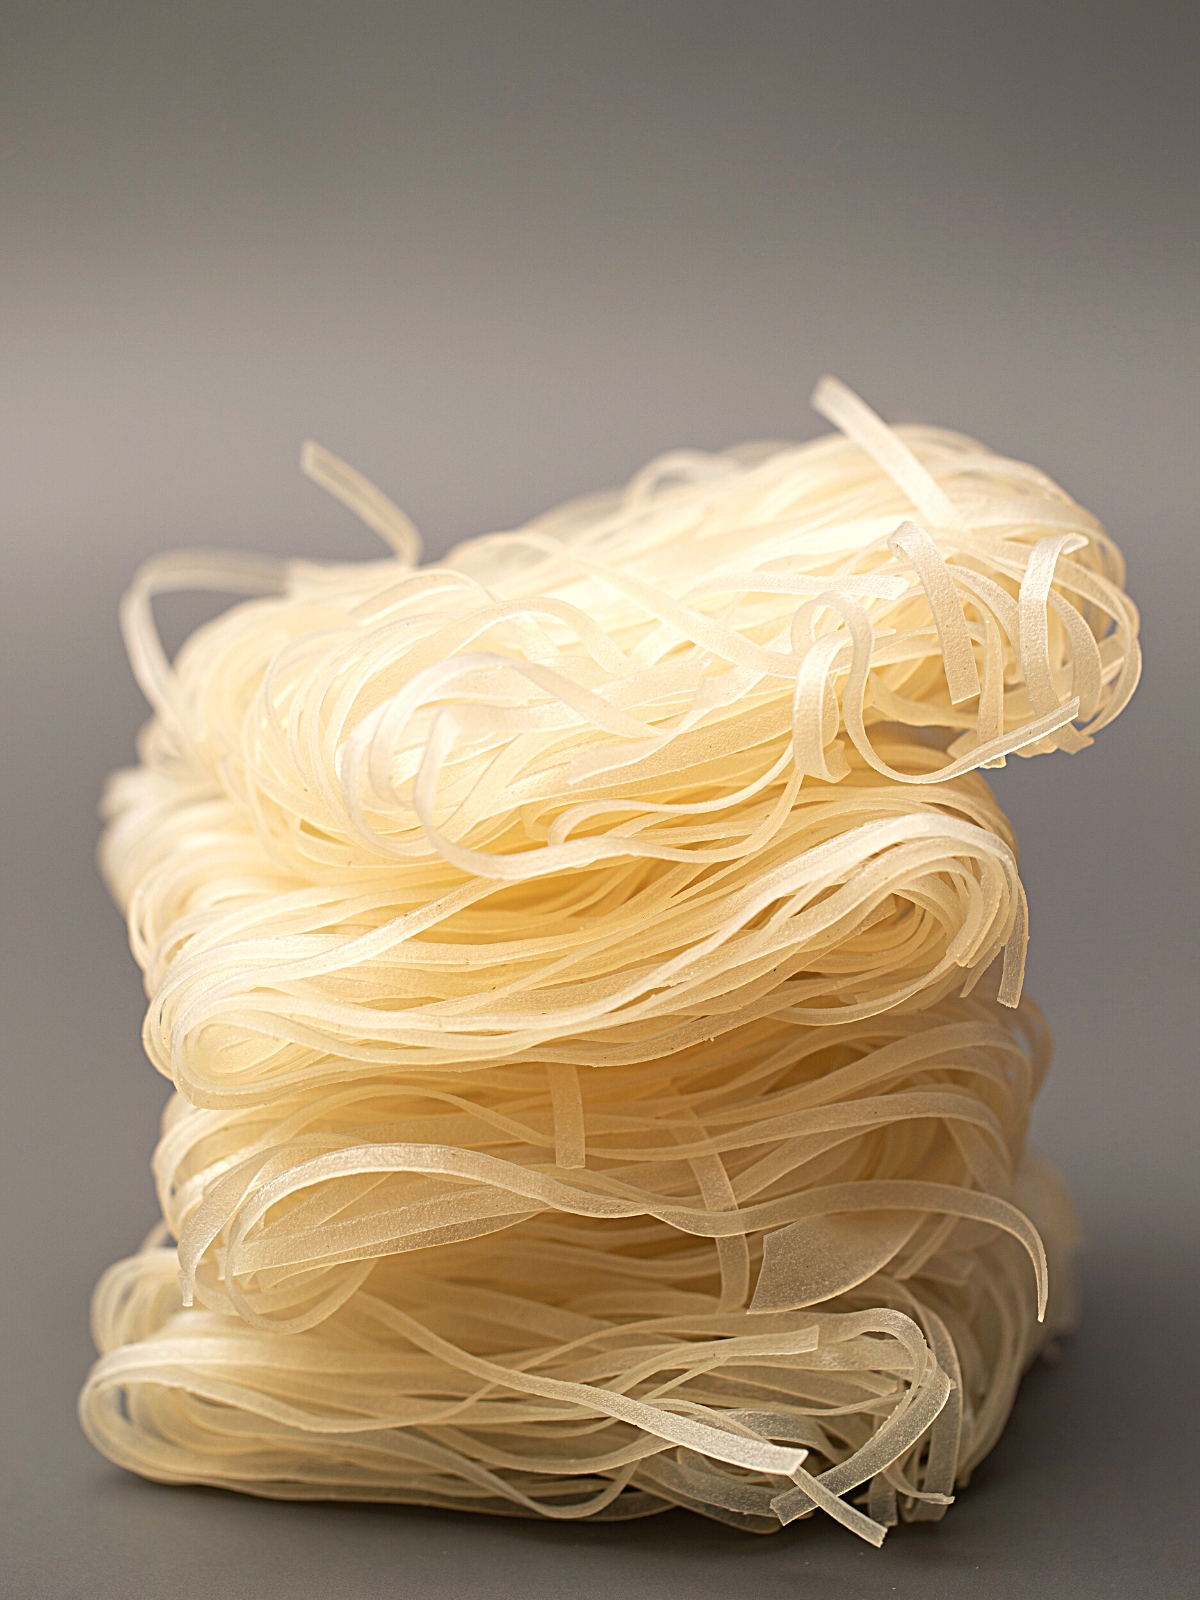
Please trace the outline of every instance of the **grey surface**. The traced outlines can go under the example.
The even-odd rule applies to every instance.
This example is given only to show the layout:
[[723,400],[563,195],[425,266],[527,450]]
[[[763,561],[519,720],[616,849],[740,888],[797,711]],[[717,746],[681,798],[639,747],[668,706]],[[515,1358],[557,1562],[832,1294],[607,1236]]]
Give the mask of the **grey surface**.
[[[61,5],[0,3],[0,383],[4,812],[3,1229],[0,1594],[24,1597],[315,1596],[785,1595],[1119,1596],[1184,1594],[1195,1555],[1195,1372],[1184,1343],[1196,1296],[1195,800],[1194,615],[1197,592],[1197,21],[1185,4],[356,4]],[[941,1527],[901,1530],[877,1553],[815,1522],[763,1542],[686,1517],[584,1530],[409,1512],[269,1505],[142,1484],[105,1465],[77,1434],[72,1404],[89,1359],[85,1304],[95,1277],[154,1221],[148,1162],[165,1087],[140,1056],[141,985],[93,870],[96,799],[105,770],[127,759],[144,710],[121,659],[114,607],[137,560],[182,542],[345,557],[375,553],[372,538],[298,477],[298,442],[311,434],[373,475],[413,513],[434,554],[459,537],[511,524],[566,494],[623,478],[658,448],[816,433],[804,396],[823,370],[836,370],[890,417],[940,420],[1045,467],[1104,519],[1124,547],[1146,626],[1147,676],[1129,712],[1084,755],[1010,764],[998,784],[1019,831],[1034,920],[1029,984],[1050,1015],[1061,1047],[1035,1132],[1076,1188],[1088,1233],[1086,1322],[1058,1367],[1032,1373],[1005,1439]],[[175,639],[203,610],[179,605],[164,618]]]

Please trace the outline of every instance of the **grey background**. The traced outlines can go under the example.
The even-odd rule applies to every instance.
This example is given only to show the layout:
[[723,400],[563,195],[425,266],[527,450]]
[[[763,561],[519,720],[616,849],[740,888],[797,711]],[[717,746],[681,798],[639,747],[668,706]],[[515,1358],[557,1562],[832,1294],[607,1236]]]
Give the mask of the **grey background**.
[[[0,4],[0,423],[3,583],[3,1225],[3,1595],[18,1597],[501,1597],[722,1595],[1124,1596],[1182,1594],[1193,1549],[1195,1368],[1185,1323],[1195,1312],[1195,988],[1194,621],[1197,584],[1197,20],[1190,4],[570,3],[5,4]],[[1124,547],[1145,623],[1147,674],[1130,711],[1084,755],[1010,764],[999,787],[1020,834],[1034,921],[1029,984],[1056,1026],[1059,1061],[1037,1116],[1037,1141],[1069,1174],[1086,1222],[1086,1321],[1059,1366],[1030,1374],[1008,1435],[942,1526],[898,1530],[880,1553],[815,1523],[761,1542],[678,1513],[640,1526],[574,1529],[391,1510],[272,1505],[140,1483],[99,1460],[76,1431],[73,1398],[89,1362],[86,1299],[102,1267],[134,1246],[155,1217],[148,1162],[165,1087],[140,1056],[141,984],[92,866],[102,775],[128,758],[144,709],[121,658],[114,608],[135,563],[184,542],[351,558],[376,553],[374,539],[298,476],[298,444],[309,434],[354,461],[412,512],[434,555],[461,536],[511,525],[564,495],[621,479],[659,448],[820,432],[804,401],[823,370],[839,373],[891,418],[939,420],[1046,468],[1103,518]],[[163,608],[172,640],[206,613],[201,602]]]

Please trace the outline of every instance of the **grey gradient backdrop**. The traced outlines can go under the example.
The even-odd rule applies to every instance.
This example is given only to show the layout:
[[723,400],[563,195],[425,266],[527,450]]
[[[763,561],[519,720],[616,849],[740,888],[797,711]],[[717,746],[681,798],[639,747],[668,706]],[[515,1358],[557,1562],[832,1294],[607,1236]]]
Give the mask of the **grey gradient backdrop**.
[[[1198,1413],[1185,1319],[1196,1312],[1195,789],[1194,645],[1197,584],[1197,24],[1193,5],[1008,0],[1008,4],[398,3],[4,4],[0,4],[0,430],[3,563],[3,1215],[2,1594],[15,1597],[558,1597],[857,1595],[1162,1595],[1186,1592],[1196,1474],[1184,1440]],[[102,1267],[134,1246],[156,1215],[147,1165],[166,1088],[140,1056],[141,983],[93,869],[96,800],[106,769],[129,759],[144,709],[121,657],[114,608],[135,563],[161,547],[201,543],[350,558],[375,552],[374,539],[298,476],[299,441],[311,434],[356,463],[410,509],[434,554],[462,536],[511,525],[561,496],[621,479],[662,447],[819,432],[804,398],[822,370],[839,372],[889,417],[940,420],[1045,467],[1106,521],[1125,549],[1145,623],[1147,674],[1130,711],[1084,755],[1013,763],[997,780],[1020,835],[1034,923],[1029,982],[1056,1027],[1060,1058],[1037,1116],[1037,1141],[1069,1174],[1087,1224],[1086,1322],[1059,1366],[1031,1373],[1007,1437],[943,1525],[899,1530],[877,1554],[828,1524],[757,1542],[680,1513],[635,1527],[572,1529],[418,1512],[279,1506],[139,1483],[98,1459],[75,1430],[73,1398],[89,1362],[86,1299]],[[205,613],[203,602],[163,608],[172,641]]]

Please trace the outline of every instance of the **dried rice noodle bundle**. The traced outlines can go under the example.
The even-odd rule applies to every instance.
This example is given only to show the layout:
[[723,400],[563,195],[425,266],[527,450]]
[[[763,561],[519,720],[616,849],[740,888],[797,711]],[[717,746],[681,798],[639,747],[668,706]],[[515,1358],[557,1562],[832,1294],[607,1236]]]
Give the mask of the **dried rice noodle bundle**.
[[[762,1532],[822,1510],[876,1544],[895,1520],[937,1518],[1000,1432],[1024,1365],[1070,1314],[1063,1265],[1075,1225],[1056,1182],[1024,1153],[1030,1104],[1049,1062],[1044,1025],[1020,993],[1028,920],[1011,831],[977,769],[1055,748],[1078,750],[1125,706],[1139,675],[1137,624],[1119,553],[1095,520],[1041,473],[940,428],[892,429],[829,378],[813,401],[842,431],[814,444],[663,456],[620,492],[590,497],[420,569],[417,532],[377,489],[313,445],[303,466],[392,544],[393,559],[347,568],[184,551],[143,567],[122,610],[131,660],[156,714],[139,742],[141,766],[112,780],[102,861],[147,980],[147,1052],[176,1087],[154,1164],[165,1224],[144,1250],[101,1280],[93,1312],[100,1359],[80,1401],[85,1429],[104,1453],[146,1475],[285,1496],[383,1499],[562,1517],[627,1517],[680,1505]],[[166,660],[150,615],[155,594],[195,586],[249,596]]]
[[[729,843],[740,829],[757,836],[750,849],[723,864],[613,859],[536,880],[536,891],[489,878],[437,882],[425,868],[385,868],[354,888],[283,874],[234,801],[202,795],[159,773],[131,777],[106,853],[115,879],[136,884],[127,901],[134,945],[153,998],[144,1036],[151,1059],[195,1105],[271,1104],[279,1094],[435,1070],[455,1079],[510,1058],[589,1068],[656,1059],[771,1017],[823,1025],[928,1003],[976,978],[1005,947],[1005,997],[1019,994],[1027,918],[1011,832],[986,785],[976,776],[898,790],[852,756],[854,768],[838,786],[779,774],[762,795],[719,823]],[[935,765],[939,753],[918,746],[905,753],[912,767]]]
[[721,1037],[659,1061],[580,1074],[568,1067],[518,1063],[448,1086],[439,1075],[283,1095],[269,1105],[199,1110],[178,1096],[169,1104],[154,1167],[167,1228],[178,1239],[185,1294],[269,1330],[297,1330],[317,1325],[351,1294],[374,1260],[501,1231],[535,1214],[618,1222],[657,1218],[663,1242],[676,1231],[690,1278],[718,1295],[724,1308],[792,1309],[825,1301],[888,1266],[902,1277],[961,1248],[962,1234],[999,1228],[1018,1240],[1028,1254],[1036,1301],[1044,1299],[1044,1261],[1036,1232],[1012,1201],[1032,1101],[1049,1061],[1048,1035],[1028,1000],[1017,1013],[976,997],[819,1030],[772,1018],[738,1032],[735,1053]]
[[[1078,747],[1125,706],[1140,672],[1136,611],[1122,590],[1123,562],[1098,522],[1041,473],[942,429],[890,429],[831,379],[813,397],[852,434],[770,452],[669,455],[637,475],[623,495],[566,507],[515,532],[469,542],[434,567],[415,569],[398,560],[340,569],[188,551],[143,567],[123,607],[124,628],[139,679],[162,720],[150,759],[213,775],[247,805],[282,855],[346,870],[439,855],[468,871],[515,881],[620,854],[670,860],[706,846],[689,832],[697,801],[661,813],[654,798],[661,775],[710,777],[715,752],[738,766],[763,721],[790,733],[798,772],[836,781],[849,745],[892,781],[928,782],[876,754],[868,729],[879,722],[957,732],[955,758],[940,765],[943,780],[1018,751]],[[172,672],[155,637],[149,602],[156,592],[199,587],[267,592],[273,597],[239,607],[191,640]]]
[[[80,1402],[85,1429],[109,1458],[159,1481],[203,1482],[273,1497],[373,1499],[562,1518],[627,1518],[681,1505],[752,1531],[770,1532],[819,1508],[874,1544],[894,1521],[938,1519],[1004,1425],[1021,1372],[1044,1338],[1028,1288],[1029,1260],[1009,1235],[980,1235],[911,1274],[887,1269],[815,1309],[761,1312],[725,1308],[698,1284],[696,1264],[642,1227],[536,1217],[497,1235],[381,1262],[363,1286],[318,1326],[294,1333],[267,1332],[228,1312],[179,1309],[176,1251],[154,1247],[110,1270],[96,1292],[93,1329],[102,1354]],[[1059,1259],[1070,1240],[1052,1180],[1025,1165],[1020,1194]],[[1058,1327],[1064,1312],[1052,1301],[1048,1325]]]

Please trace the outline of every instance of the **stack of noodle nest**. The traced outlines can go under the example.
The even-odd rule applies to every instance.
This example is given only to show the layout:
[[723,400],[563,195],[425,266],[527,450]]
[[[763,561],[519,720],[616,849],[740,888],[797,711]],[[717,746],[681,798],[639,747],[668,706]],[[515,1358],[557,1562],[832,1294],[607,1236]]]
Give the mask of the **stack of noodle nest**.
[[[937,1520],[1003,1428],[1022,1370],[1068,1319],[1072,1209],[1052,1175],[1024,1152],[1030,1108],[1050,1060],[1045,1024],[1021,992],[1027,915],[1012,833],[978,769],[1037,752],[1079,749],[1123,708],[1138,681],[1137,621],[1118,552],[1095,520],[1041,473],[940,428],[889,428],[841,384],[824,379],[813,402],[841,431],[812,443],[666,455],[617,492],[570,503],[515,532],[470,541],[427,568],[408,519],[341,461],[308,445],[303,465],[393,545],[392,559],[341,567],[184,551],[143,568],[122,613],[131,660],[156,713],[140,739],[140,766],[111,781],[102,861],[147,981],[146,1049],[174,1086],[154,1164],[164,1224],[95,1291],[96,1363],[80,1401],[83,1426],[101,1452],[147,1477],[285,1497],[390,1501],[566,1519],[636,1517],[678,1505],[762,1533],[821,1510],[874,1544],[897,1519]],[[182,587],[254,595],[196,633],[169,665],[150,619],[154,595]]]

